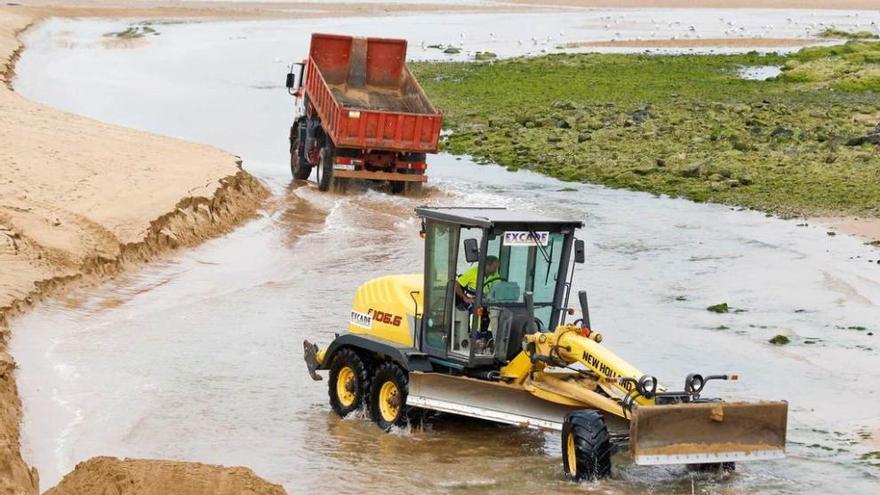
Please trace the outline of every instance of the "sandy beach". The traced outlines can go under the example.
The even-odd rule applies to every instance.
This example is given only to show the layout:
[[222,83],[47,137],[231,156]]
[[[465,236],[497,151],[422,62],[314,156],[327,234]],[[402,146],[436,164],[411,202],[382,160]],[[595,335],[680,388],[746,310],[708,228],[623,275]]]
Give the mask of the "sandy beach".
[[4,83],[0,89],[0,142],[4,142],[0,158],[0,278],[0,395],[3,405],[0,414],[0,491],[7,493],[37,493],[39,476],[21,460],[18,437],[21,414],[14,378],[15,361],[6,351],[9,335],[6,325],[8,319],[42,298],[76,285],[93,283],[179,247],[190,245],[226,232],[254,214],[267,193],[262,184],[242,170],[237,157],[207,146],[197,145],[109,125],[41,106],[22,98],[8,88],[14,62],[21,48],[16,36],[41,18],[33,15],[12,13],[0,9],[0,54]]
[[697,0],[693,1],[685,0],[510,0],[510,3],[529,5],[552,6],[594,7],[643,8],[737,8],[760,9],[850,9],[869,10],[878,8],[876,2],[872,0]]
[[[176,249],[193,245],[228,232],[257,214],[268,194],[264,185],[243,170],[239,158],[215,148],[115,126],[40,105],[18,95],[13,91],[14,65],[23,48],[18,35],[47,17],[258,18],[298,17],[359,16],[409,12],[478,11],[505,11],[536,7],[607,7],[877,9],[877,0],[619,0],[509,0],[500,5],[384,4],[314,4],[303,2],[234,3],[230,2],[117,2],[93,0],[63,6],[51,1],[26,1],[20,6],[0,7],[0,143],[0,303],[0,493],[33,494],[50,487],[39,487],[39,474],[22,460],[19,444],[21,407],[15,382],[15,360],[6,350],[9,339],[8,321],[42,299],[82,285],[92,285],[130,268],[135,268]],[[103,493],[124,483],[147,487],[138,493],[166,493],[169,485],[183,493],[284,493],[281,487],[265,481],[249,469],[160,461],[122,461],[112,458],[95,458],[83,464],[50,493]],[[586,42],[578,46],[669,48],[715,46],[783,47],[806,44],[806,39],[704,39],[597,42]],[[824,217],[810,220],[869,241],[880,240],[880,220],[868,218]],[[183,479],[192,480],[190,485],[181,485]]]

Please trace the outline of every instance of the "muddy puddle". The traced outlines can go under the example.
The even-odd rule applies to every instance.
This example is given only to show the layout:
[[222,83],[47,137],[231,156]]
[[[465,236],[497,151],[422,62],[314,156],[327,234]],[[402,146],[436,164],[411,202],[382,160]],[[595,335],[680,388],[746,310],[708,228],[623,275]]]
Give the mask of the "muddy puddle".
[[[27,461],[39,468],[44,488],[53,485],[78,462],[94,455],[186,459],[225,464],[243,464],[294,493],[509,493],[515,490],[566,493],[877,493],[880,472],[858,460],[870,447],[861,432],[876,431],[880,384],[873,378],[879,363],[880,299],[880,254],[852,237],[827,235],[824,227],[768,218],[763,214],[560,181],[442,154],[429,159],[430,191],[426,199],[401,198],[358,187],[343,195],[318,193],[312,184],[290,184],[286,140],[293,105],[282,86],[286,64],[303,54],[311,30],[378,34],[375,19],[167,25],[145,45],[123,50],[102,48],[101,34],[125,29],[126,23],[51,21],[29,35],[15,89],[34,100],[112,122],[211,144],[240,155],[247,169],[269,184],[276,194],[260,217],[228,235],[72,297],[43,305],[14,322],[12,351],[19,363],[18,383],[24,406],[23,445]],[[791,409],[787,460],[742,465],[730,476],[692,474],[679,467],[641,468],[619,453],[613,480],[575,486],[562,480],[557,436],[449,417],[432,418],[422,427],[383,435],[364,418],[336,419],[327,404],[326,384],[310,381],[301,358],[301,340],[307,336],[324,344],[345,327],[353,288],[374,276],[417,270],[424,259],[412,208],[421,203],[506,206],[585,218],[588,261],[574,282],[590,292],[593,320],[613,349],[666,384],[679,387],[688,372],[736,372],[741,381],[710,386],[709,392],[732,398],[788,399]],[[384,19],[415,46],[447,27],[435,15]],[[453,19],[497,36],[524,17],[480,15]],[[574,41],[584,21],[559,16]],[[705,308],[723,301],[737,311],[716,315]],[[787,335],[792,343],[781,347],[767,343],[775,335]],[[435,53],[415,48],[416,58]]]

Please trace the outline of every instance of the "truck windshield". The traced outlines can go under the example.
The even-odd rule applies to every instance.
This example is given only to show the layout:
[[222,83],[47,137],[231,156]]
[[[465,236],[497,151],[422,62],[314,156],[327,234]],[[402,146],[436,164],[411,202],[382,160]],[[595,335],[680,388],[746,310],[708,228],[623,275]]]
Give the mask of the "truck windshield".
[[[536,317],[546,324],[551,320],[552,304],[556,289],[565,234],[542,231],[504,231],[495,233],[489,240],[487,254],[498,258],[500,263],[499,270],[500,280],[486,286],[487,294],[486,299],[488,303],[498,305],[524,303],[523,294],[526,290],[533,292],[536,310]],[[487,273],[486,280],[491,280]]]

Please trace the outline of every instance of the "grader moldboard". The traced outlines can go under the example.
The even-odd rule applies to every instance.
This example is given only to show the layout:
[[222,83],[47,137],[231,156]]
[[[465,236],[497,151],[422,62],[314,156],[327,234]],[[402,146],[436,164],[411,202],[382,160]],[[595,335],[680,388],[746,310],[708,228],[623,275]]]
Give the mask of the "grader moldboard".
[[[611,474],[611,454],[617,445],[627,442],[636,465],[683,464],[730,468],[738,461],[784,458],[787,420],[787,402],[731,402],[703,397],[704,386],[711,380],[737,380],[736,375],[687,375],[682,391],[670,390],[617,356],[602,344],[602,336],[591,327],[586,293],[577,293],[583,317],[567,325],[566,316],[575,314],[568,306],[574,263],[584,263],[584,242],[573,237],[583,222],[519,213],[499,208],[419,208],[415,211],[421,218],[425,249],[425,273],[381,277],[359,286],[354,298],[348,330],[323,349],[305,340],[303,353],[312,379],[321,380],[318,370],[329,370],[329,393],[332,409],[343,417],[365,406],[372,420],[385,430],[405,424],[409,408],[419,408],[537,429],[561,431],[563,470],[573,480],[604,478]],[[477,266],[477,281],[472,301],[456,290],[457,274]]]

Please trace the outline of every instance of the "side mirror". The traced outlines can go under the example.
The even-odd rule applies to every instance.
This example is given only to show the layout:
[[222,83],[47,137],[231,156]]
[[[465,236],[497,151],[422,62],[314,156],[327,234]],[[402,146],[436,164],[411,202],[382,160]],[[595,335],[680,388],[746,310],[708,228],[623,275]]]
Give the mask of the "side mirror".
[[480,254],[478,244],[476,239],[470,238],[472,239],[465,239],[463,245],[465,253],[465,258],[468,263],[474,263],[479,261]]
[[584,241],[580,239],[576,239],[574,247],[575,256],[574,254],[575,263],[581,264],[585,263],[585,245]]
[[[290,66],[290,70],[286,76],[285,85],[289,94],[297,96],[297,92],[302,85],[305,65],[304,63],[295,63]],[[299,66],[298,76],[295,67]]]

